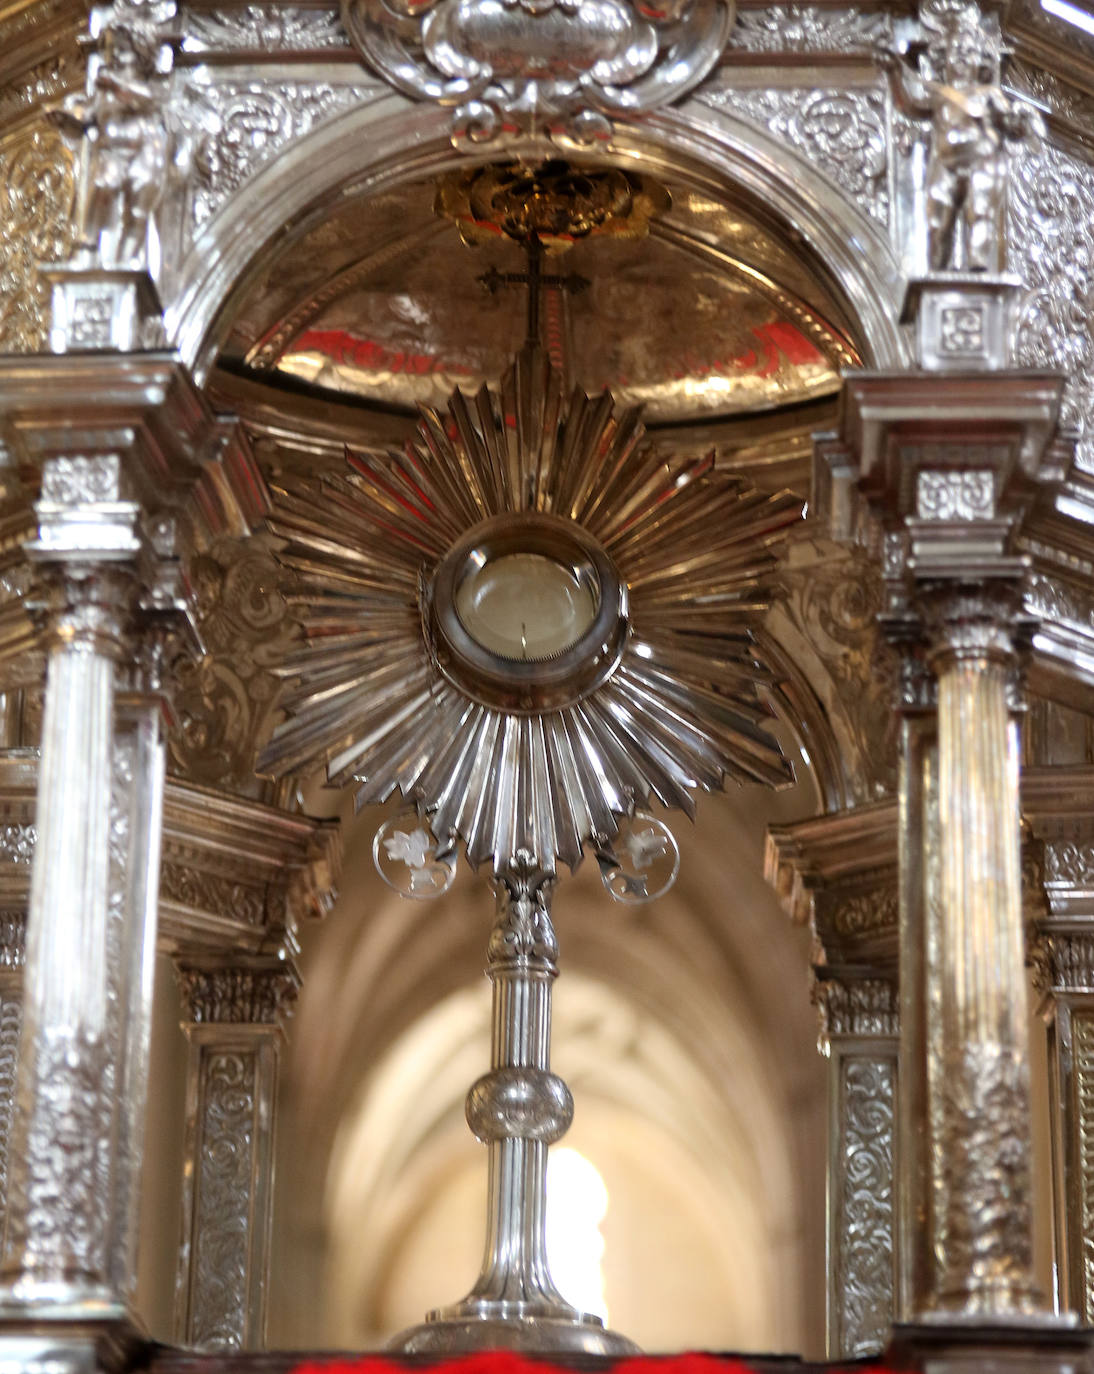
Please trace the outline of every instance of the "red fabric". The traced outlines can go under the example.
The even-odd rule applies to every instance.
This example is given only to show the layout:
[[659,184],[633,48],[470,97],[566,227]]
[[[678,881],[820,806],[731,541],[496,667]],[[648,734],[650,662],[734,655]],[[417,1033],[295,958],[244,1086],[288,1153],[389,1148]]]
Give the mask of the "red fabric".
[[[756,1374],[748,1362],[698,1353],[685,1353],[677,1355],[631,1357],[622,1359],[612,1366],[612,1374]],[[431,1363],[429,1369],[442,1370],[447,1374],[574,1374],[573,1369],[564,1369],[547,1361],[507,1351],[489,1351]],[[364,1356],[356,1359],[334,1358],[329,1361],[311,1359],[295,1367],[289,1374],[407,1374],[407,1365],[380,1357]],[[857,1365],[855,1374],[883,1374],[880,1369],[867,1369]],[[834,1374],[838,1374],[838,1366],[827,1366]]]

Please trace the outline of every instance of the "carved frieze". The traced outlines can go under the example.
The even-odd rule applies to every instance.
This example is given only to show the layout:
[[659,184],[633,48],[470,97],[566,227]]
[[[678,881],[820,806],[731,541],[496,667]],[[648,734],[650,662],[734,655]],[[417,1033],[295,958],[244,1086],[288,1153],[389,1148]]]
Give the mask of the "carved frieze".
[[837,935],[847,937],[886,934],[895,935],[898,926],[899,904],[896,884],[891,876],[877,884],[861,890],[843,891],[837,886],[815,894],[815,918],[819,930],[829,929]]
[[72,220],[75,195],[74,159],[71,152],[52,128],[38,121],[8,141],[0,143],[0,352],[36,352],[45,348],[48,334],[48,289],[38,270],[41,263],[68,258],[76,237]]
[[887,1346],[894,1312],[894,1213],[895,1059],[858,1057],[849,1055],[841,1064],[841,1138],[839,1148],[839,1206],[834,1284],[839,1303],[839,1355],[846,1358],[874,1354]]
[[[702,89],[698,98],[713,109],[726,111],[761,126],[797,150],[870,216],[885,225],[889,222],[890,204],[886,98],[881,89],[792,87],[781,89],[759,89],[745,85],[709,84]],[[724,74],[719,81],[728,83],[731,77]]]
[[266,886],[260,883],[239,881],[179,862],[166,861],[161,865],[160,888],[161,897],[196,910],[222,912],[236,920],[255,927],[261,927],[266,917]]

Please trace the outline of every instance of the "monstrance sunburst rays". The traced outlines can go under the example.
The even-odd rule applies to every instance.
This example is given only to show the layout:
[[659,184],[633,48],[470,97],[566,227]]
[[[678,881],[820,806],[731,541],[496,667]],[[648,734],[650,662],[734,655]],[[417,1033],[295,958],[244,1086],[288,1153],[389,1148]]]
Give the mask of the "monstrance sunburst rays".
[[[287,480],[274,489],[273,531],[287,542],[279,558],[296,576],[288,595],[303,625],[303,637],[280,665],[286,719],[277,727],[259,763],[261,771],[292,774],[323,760],[331,785],[358,782],[357,805],[384,802],[398,789],[426,815],[440,844],[460,839],[474,867],[492,858],[497,869],[521,850],[575,867],[586,846],[609,847],[621,818],[652,800],[694,814],[693,791],[720,789],[729,779],[779,786],[794,776],[776,741],[764,730],[770,676],[758,658],[749,625],[768,605],[774,547],[801,515],[801,501],[788,493],[761,493],[704,459],[665,457],[646,441],[638,408],[616,413],[610,393],[564,397],[561,380],[537,347],[528,345],[494,391],[484,387],[471,399],[456,391],[445,413],[422,409],[417,440],[383,458],[348,453],[346,473]],[[547,710],[512,709],[475,696],[440,670],[423,601],[437,567],[460,538],[494,516],[534,512],[573,521],[606,552],[624,585],[629,606],[621,655],[605,679],[582,695]]]

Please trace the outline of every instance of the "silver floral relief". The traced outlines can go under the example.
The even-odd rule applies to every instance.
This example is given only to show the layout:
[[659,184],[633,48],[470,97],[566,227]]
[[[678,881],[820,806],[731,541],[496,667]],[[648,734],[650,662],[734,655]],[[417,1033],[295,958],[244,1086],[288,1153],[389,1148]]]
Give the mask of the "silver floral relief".
[[5,1253],[20,1257],[22,1269],[61,1279],[80,1274],[101,1282],[105,1276],[111,1177],[110,1159],[112,1104],[101,1088],[107,1073],[108,1053],[102,1038],[69,1026],[34,1028],[36,1101],[20,1088],[15,1112],[25,1121],[18,1135],[25,1144],[17,1165],[9,1171],[11,1186]]
[[182,50],[183,54],[215,52],[240,52],[268,54],[303,53],[333,49],[349,49],[349,43],[335,5],[327,9],[267,3],[257,3],[211,9],[186,9],[183,19]]
[[794,3],[743,10],[739,13],[727,47],[731,50],[765,53],[832,53],[851,54],[888,47],[892,39],[892,15],[887,11],[872,11],[826,5]]
[[203,225],[260,168],[290,144],[326,120],[347,109],[363,104],[383,91],[382,85],[354,73],[354,80],[343,83],[252,79],[208,80],[193,76],[184,86],[177,114],[193,143],[193,173],[188,182],[188,220],[192,231]]
[[1015,339],[1015,362],[1021,365],[1063,372],[1066,378],[1061,424],[1078,430],[1077,460],[1080,467],[1094,472],[1094,334],[1089,325],[1094,306],[1094,159],[1076,146],[1042,142],[1017,145],[1008,201],[1008,236],[1009,266],[1025,283],[1019,306]]
[[1028,1061],[1014,1049],[994,1042],[967,1042],[941,1062],[939,1137],[936,1141],[946,1210],[946,1229],[941,1251],[940,1293],[966,1297],[967,1275],[989,1271],[1021,1284],[1033,1268],[1032,1243],[1028,1221],[1032,1181],[1030,1171],[1030,1097]]
[[836,1285],[839,1293],[840,1356],[849,1358],[878,1352],[888,1343],[894,1311],[894,1202],[893,1171],[895,1116],[895,1061],[891,1058],[847,1057],[841,1065],[841,1117],[843,1134],[839,1152],[841,1177]]
[[890,219],[890,200],[886,97],[881,89],[818,89],[812,86],[777,89],[707,85],[697,97],[713,109],[726,111],[763,127],[798,150],[872,218],[887,226]]
[[1082,1303],[1081,1320],[1088,1324],[1094,1321],[1094,1016],[1087,1014],[1072,1015],[1072,1036],[1077,1115],[1076,1125],[1080,1182],[1081,1213],[1078,1219],[1082,1238]]
[[248,1275],[252,1185],[256,1137],[256,1109],[257,1063],[253,1053],[205,1051],[200,1070],[201,1150],[197,1168],[189,1338],[199,1348],[240,1349],[246,1335],[246,1308],[244,1300]]

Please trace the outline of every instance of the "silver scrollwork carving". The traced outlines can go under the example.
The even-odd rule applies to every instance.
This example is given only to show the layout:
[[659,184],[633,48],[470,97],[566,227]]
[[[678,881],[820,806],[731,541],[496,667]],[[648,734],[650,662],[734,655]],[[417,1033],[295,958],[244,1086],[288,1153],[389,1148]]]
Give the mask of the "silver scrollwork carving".
[[842,1063],[842,1138],[839,1156],[841,1183],[836,1287],[839,1293],[840,1353],[844,1358],[876,1353],[887,1345],[894,1311],[894,1208],[893,1187],[895,1075],[893,1059],[868,1059],[855,1056]]
[[1072,1020],[1075,1085],[1078,1106],[1077,1119],[1078,1164],[1081,1183],[1081,1215],[1079,1219],[1082,1239],[1082,1275],[1083,1309],[1079,1316],[1087,1324],[1094,1320],[1094,1017],[1087,1015],[1075,1015]]
[[652,8],[630,0],[449,0],[388,4],[375,0],[342,0],[342,22],[355,47],[391,84],[411,97],[457,107],[453,127],[456,141],[482,142],[512,133],[546,132],[560,139],[585,144],[608,136],[614,116],[644,113],[682,95],[697,84],[713,66],[726,41],[733,16],[733,0],[673,0]]
[[249,1212],[255,1151],[257,1067],[254,1055],[240,1052],[208,1052],[201,1064],[202,1150],[197,1166],[197,1215],[195,1220],[193,1286],[191,1297],[191,1343],[200,1348],[239,1349],[244,1343],[246,1312],[241,1298],[246,1289],[249,1260]]
[[933,521],[978,520],[991,519],[995,508],[995,474],[989,470],[922,470],[917,473],[916,490],[916,514],[920,519]]

